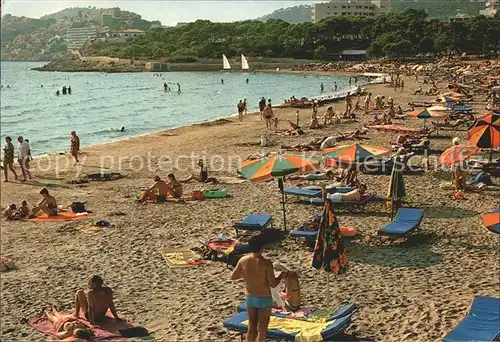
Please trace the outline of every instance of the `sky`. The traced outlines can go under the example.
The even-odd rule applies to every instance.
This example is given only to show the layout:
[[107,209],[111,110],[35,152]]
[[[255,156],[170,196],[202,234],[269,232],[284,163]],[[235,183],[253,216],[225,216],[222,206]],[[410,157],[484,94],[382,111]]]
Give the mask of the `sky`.
[[188,22],[202,19],[214,21],[225,22],[256,18],[280,8],[289,7],[304,4],[311,4],[319,1],[301,0],[292,1],[272,0],[243,1],[235,0],[212,1],[206,0],[186,0],[180,1],[158,0],[102,0],[98,1],[76,0],[2,0],[2,14],[9,13],[13,15],[38,18],[46,14],[53,13],[68,7],[117,7],[140,14],[145,20],[160,20],[163,25],[174,25],[178,22]]

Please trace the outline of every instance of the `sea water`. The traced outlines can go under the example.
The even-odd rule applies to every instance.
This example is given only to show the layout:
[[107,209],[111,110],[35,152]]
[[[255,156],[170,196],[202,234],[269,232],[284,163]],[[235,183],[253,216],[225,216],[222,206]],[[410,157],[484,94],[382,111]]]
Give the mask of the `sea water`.
[[[165,72],[160,75],[151,73],[120,73],[110,74],[91,72],[41,72],[29,70],[44,64],[29,62],[1,62],[1,107],[0,111],[2,146],[7,135],[15,140],[19,134],[30,140],[32,155],[69,149],[70,131],[76,131],[80,138],[82,146],[86,146],[125,138],[169,128],[199,123],[235,114],[237,101],[246,97],[249,111],[256,110],[261,96],[272,100],[273,105],[281,104],[287,98],[315,97],[320,95],[320,83],[324,83],[325,93],[332,93],[335,81],[339,90],[348,88],[348,77],[258,72]],[[64,85],[72,87],[72,94],[56,96],[56,91],[61,90]],[[167,82],[172,91],[164,92],[163,82]],[[177,82],[181,88],[181,94],[177,93]],[[125,127],[125,132],[120,132],[120,127]]]

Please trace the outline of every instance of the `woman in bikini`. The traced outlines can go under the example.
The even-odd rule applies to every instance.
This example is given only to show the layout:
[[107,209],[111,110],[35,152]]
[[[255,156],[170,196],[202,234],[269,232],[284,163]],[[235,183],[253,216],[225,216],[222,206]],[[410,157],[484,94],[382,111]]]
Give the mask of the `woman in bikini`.
[[177,179],[176,181],[175,174],[171,173],[167,176],[169,180],[166,184],[167,184],[167,193],[174,197],[175,198],[181,198],[183,191],[182,185]]
[[93,334],[92,330],[85,324],[73,315],[69,314],[65,314],[58,311],[54,306],[50,311],[46,310],[45,309],[44,314],[48,321],[52,323],[56,331],[57,338],[61,340],[65,339],[69,337],[73,337],[81,339],[88,340],[92,338]]

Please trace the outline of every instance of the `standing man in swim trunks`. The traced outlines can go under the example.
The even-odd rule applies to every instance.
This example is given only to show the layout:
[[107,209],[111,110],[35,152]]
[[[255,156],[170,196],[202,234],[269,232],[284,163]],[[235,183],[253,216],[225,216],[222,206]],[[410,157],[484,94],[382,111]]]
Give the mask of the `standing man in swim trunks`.
[[237,105],[238,117],[239,121],[242,121],[242,116],[245,108],[244,108],[245,106],[242,100],[239,100],[239,101]]
[[36,205],[32,210],[29,216],[31,218],[35,217],[36,214],[40,211],[42,211],[49,216],[56,216],[58,213],[58,209],[56,199],[52,196],[49,193],[47,188],[42,188],[39,193],[43,196],[43,200]]
[[116,320],[120,320],[117,314],[113,299],[113,292],[109,287],[103,286],[103,280],[100,276],[94,275],[88,279],[88,290],[86,293],[82,290],[78,290],[76,293],[75,304],[75,317],[80,318],[80,310],[82,310],[89,323],[94,324],[105,317],[108,310],[109,309]]
[[18,162],[20,165],[23,177],[22,183],[28,179],[31,179],[31,175],[29,171],[30,153],[31,155],[29,143],[21,136],[20,135],[17,139],[19,144],[18,145]]
[[252,254],[243,256],[239,261],[231,276],[231,280],[244,279],[247,309],[249,320],[246,341],[265,341],[267,336],[267,330],[271,314],[272,304],[273,302],[270,289],[277,286],[286,275],[283,271],[276,279],[272,262],[262,257],[263,241],[261,234],[253,237],[249,240],[249,244]]
[[263,113],[266,121],[266,129],[272,130],[272,120],[274,116],[274,114],[271,103],[268,103],[266,108],[265,108]]

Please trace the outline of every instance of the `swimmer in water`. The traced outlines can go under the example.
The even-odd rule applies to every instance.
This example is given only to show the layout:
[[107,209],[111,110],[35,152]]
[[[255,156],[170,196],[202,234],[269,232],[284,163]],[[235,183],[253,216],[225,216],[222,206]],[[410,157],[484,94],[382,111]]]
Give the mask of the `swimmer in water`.
[[58,96],[60,95],[60,91],[58,89],[56,92],[57,97]]
[[223,85],[224,84],[224,80],[222,78],[221,80],[221,84]]
[[120,132],[124,132],[125,131],[125,127],[122,126],[120,130]]

